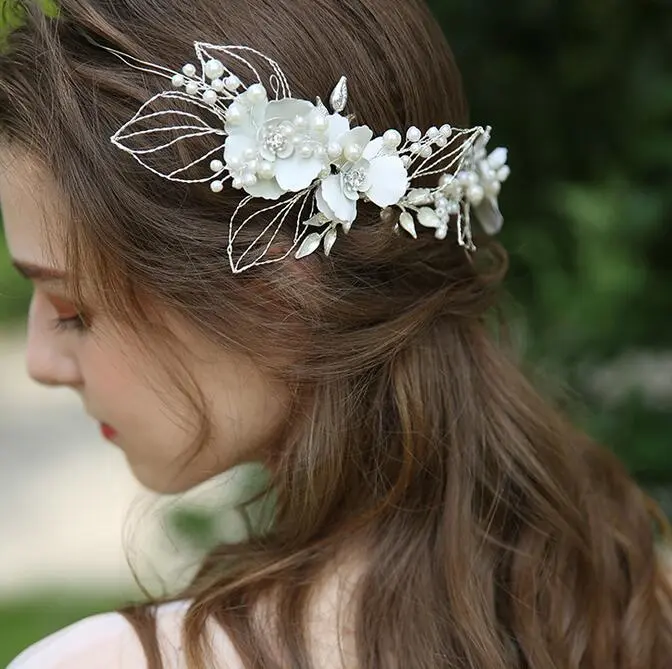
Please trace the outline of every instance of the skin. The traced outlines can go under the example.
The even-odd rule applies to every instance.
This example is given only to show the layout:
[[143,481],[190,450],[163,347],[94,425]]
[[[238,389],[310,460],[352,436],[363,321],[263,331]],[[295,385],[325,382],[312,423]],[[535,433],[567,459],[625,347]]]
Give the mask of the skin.
[[[113,323],[91,303],[84,306],[91,328],[78,329],[78,310],[68,298],[67,280],[46,275],[66,273],[62,252],[57,243],[48,248],[45,230],[58,233],[64,217],[54,180],[25,155],[0,144],[0,195],[5,233],[11,258],[34,287],[29,313],[26,361],[28,373],[37,382],[48,386],[72,388],[80,397],[85,411],[95,420],[110,425],[116,432],[112,442],[122,449],[135,476],[144,486],[161,493],[182,492],[242,462],[253,460],[278,430],[288,413],[288,390],[266,376],[251,361],[207,344],[167,313],[166,318],[194,356],[189,358],[189,370],[211,404],[214,429],[212,440],[194,454],[197,419],[185,399],[172,389],[159,361],[148,356],[135,342],[131,334]],[[59,318],[66,329],[54,327]]]

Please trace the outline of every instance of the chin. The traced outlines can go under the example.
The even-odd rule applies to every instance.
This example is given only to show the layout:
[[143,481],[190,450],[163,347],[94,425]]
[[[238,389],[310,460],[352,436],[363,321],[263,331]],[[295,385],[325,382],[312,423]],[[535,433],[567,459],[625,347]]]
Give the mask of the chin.
[[162,495],[175,495],[184,493],[198,486],[211,478],[211,476],[205,476],[195,477],[192,472],[161,472],[156,469],[150,469],[146,467],[133,467],[131,464],[131,471],[138,482],[145,488],[152,492]]
[[194,486],[186,484],[182,477],[173,475],[172,477],[167,476],[163,476],[158,472],[145,467],[135,467],[131,464],[130,466],[132,473],[138,482],[145,488],[154,493],[165,495],[177,494],[182,493]]

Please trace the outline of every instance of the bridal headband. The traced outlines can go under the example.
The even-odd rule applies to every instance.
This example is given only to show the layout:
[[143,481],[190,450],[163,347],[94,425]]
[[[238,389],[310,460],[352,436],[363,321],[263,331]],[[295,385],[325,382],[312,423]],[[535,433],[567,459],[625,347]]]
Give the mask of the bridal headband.
[[[169,79],[172,87],[151,97],[111,138],[111,142],[161,178],[183,183],[207,183],[215,194],[228,186],[241,191],[241,200],[229,222],[228,258],[235,274],[257,265],[280,261],[292,253],[299,259],[321,249],[328,256],[341,231],[347,234],[356,220],[359,201],[371,202],[379,208],[382,222],[417,239],[418,227],[430,229],[440,241],[455,229],[458,244],[473,251],[472,213],[487,234],[496,234],[503,224],[497,201],[501,185],[508,178],[507,150],[500,147],[488,154],[491,127],[454,128],[447,124],[423,131],[412,126],[403,133],[393,128],[376,137],[367,125],[352,125],[352,117],[343,114],[348,102],[347,78],[342,77],[329,98],[330,111],[319,97],[314,102],[293,98],[287,78],[276,62],[247,46],[217,46],[196,41],[195,49],[200,68],[190,62],[178,72],[108,49],[130,67]],[[175,146],[178,155],[194,155],[192,151],[180,152],[181,144],[202,138],[212,139],[213,148],[200,148],[198,158],[174,165],[175,153],[161,156],[161,152]],[[280,258],[267,255],[282,227],[293,225],[293,244]],[[251,222],[259,223],[260,232],[251,244],[239,250],[235,238]],[[426,187],[427,177],[433,178],[434,187]]]

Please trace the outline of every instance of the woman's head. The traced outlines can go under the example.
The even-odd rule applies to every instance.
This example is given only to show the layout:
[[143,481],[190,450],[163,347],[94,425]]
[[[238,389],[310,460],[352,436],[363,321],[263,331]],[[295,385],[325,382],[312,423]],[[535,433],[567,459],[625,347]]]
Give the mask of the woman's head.
[[[454,239],[439,243],[429,234],[417,242],[394,236],[372,208],[360,207],[361,219],[328,260],[292,259],[233,277],[226,254],[229,220],[242,195],[231,188],[215,196],[206,186],[167,182],[148,173],[110,144],[108,137],[157,89],[158,79],[131,70],[93,41],[176,68],[193,57],[193,42],[248,43],[280,62],[298,98],[327,98],[338,77],[347,72],[352,112],[379,134],[389,128],[465,122],[465,111],[458,75],[440,32],[420,3],[377,2],[371,3],[225,3],[118,3],[113,13],[91,2],[61,2],[61,20],[52,24],[43,23],[37,36],[15,35],[2,85],[2,198],[7,236],[13,258],[67,270],[71,280],[66,310],[90,315],[91,333],[47,331],[45,317],[53,316],[56,291],[36,290],[30,323],[29,370],[39,381],[76,387],[93,416],[117,429],[117,438],[143,481],[162,490],[191,484],[247,457],[265,457],[286,426],[292,397],[308,412],[312,386],[338,376],[357,375],[382,363],[441,312],[478,317],[483,312],[488,293]],[[206,444],[218,444],[219,457],[190,463],[201,473],[170,481],[149,471],[166,468],[168,458],[181,466]],[[187,399],[203,403],[199,413],[184,407],[175,383]],[[290,244],[293,230],[285,230],[275,241],[280,249]],[[145,396],[134,395],[126,372],[132,372]],[[205,410],[226,415],[202,421]],[[151,436],[141,425],[164,426]],[[42,85],[30,80],[39,68]],[[241,432],[254,432],[254,439],[241,439]],[[211,424],[215,435],[199,433]]]
[[[86,288],[84,306],[78,308],[70,277],[45,276],[46,269],[66,275],[69,267],[64,254],[68,211],[52,175],[31,156],[17,146],[2,145],[1,154],[0,191],[6,236],[17,267],[36,283],[29,315],[27,365],[30,375],[42,384],[70,387],[79,394],[87,414],[114,429],[113,441],[122,448],[137,478],[148,487],[168,493],[188,488],[242,461],[261,457],[283,421],[289,401],[285,386],[269,377],[244,355],[222,350],[196,333],[190,325],[166,307],[157,304],[156,316],[184,350],[181,363],[152,355],[152,340],[139,341],[135,329],[116,320]],[[171,373],[180,372],[179,364],[183,364],[193,387],[208,407],[212,433],[195,450],[194,441],[202,428],[199,417],[176,388]]]
[[[340,236],[329,257],[317,254],[230,273],[227,224],[241,199],[240,192],[163,181],[114,147],[108,139],[163,83],[124,64],[101,45],[175,69],[193,59],[193,41],[249,45],[280,63],[298,99],[326,99],[341,75],[348,76],[352,114],[379,134],[390,128],[466,125],[466,108],[453,58],[439,29],[420,0],[124,1],[62,0],[57,21],[34,14],[0,59],[0,190],[11,252],[16,258],[66,270],[72,280],[60,304],[54,286],[40,283],[32,304],[30,368],[37,379],[76,388],[91,414],[119,429],[119,441],[140,478],[159,490],[180,490],[246,459],[268,463],[276,499],[273,528],[240,549],[238,562],[224,546],[208,560],[189,593],[228,626],[238,650],[251,666],[275,666],[252,621],[237,614],[272,589],[280,611],[276,628],[289,666],[308,667],[300,627],[313,581],[338,550],[353,543],[366,555],[356,606],[357,649],[361,667],[387,666],[385,657],[412,667],[664,667],[671,645],[662,601],[670,602],[655,565],[652,530],[642,494],[619,467],[542,401],[494,340],[489,317],[506,263],[497,247],[486,243],[471,257],[451,238],[397,236],[380,223],[379,211],[363,204],[349,234]],[[72,316],[80,303],[91,333],[46,333],[47,318]],[[281,232],[274,242],[280,254],[292,243],[293,230]]]

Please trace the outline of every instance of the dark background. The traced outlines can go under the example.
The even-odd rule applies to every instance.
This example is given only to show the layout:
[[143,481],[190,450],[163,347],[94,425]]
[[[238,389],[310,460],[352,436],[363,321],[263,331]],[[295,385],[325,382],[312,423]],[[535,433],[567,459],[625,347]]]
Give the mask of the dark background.
[[442,23],[462,71],[474,123],[493,125],[493,143],[508,145],[512,175],[503,188],[500,204],[506,218],[501,240],[512,256],[508,287],[518,306],[516,311],[527,356],[547,378],[566,383],[573,392],[569,405],[579,421],[598,439],[614,449],[643,484],[658,487],[672,482],[672,335],[670,331],[672,227],[672,2],[661,0],[519,0],[515,2],[434,0],[431,4]]

